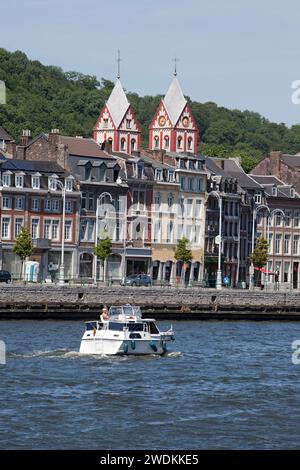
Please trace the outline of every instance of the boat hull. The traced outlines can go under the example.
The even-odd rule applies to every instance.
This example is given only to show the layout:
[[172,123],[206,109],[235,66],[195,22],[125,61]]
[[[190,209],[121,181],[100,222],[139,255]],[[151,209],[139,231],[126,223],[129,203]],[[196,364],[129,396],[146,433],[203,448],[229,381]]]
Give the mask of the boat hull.
[[83,354],[98,355],[154,355],[152,354],[163,355],[167,350],[166,343],[160,339],[142,340],[138,339],[132,340],[117,340],[98,338],[91,339],[82,339],[79,352]]

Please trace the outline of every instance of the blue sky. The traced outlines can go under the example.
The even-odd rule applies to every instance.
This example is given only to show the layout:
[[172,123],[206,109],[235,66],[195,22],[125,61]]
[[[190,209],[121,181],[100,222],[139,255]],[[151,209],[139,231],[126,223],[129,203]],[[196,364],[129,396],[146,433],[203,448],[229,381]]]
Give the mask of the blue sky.
[[166,93],[173,69],[172,57],[179,56],[178,75],[184,94],[200,102],[213,101],[225,107],[257,111],[272,121],[291,124],[300,123],[300,106],[291,103],[291,82],[300,78],[300,2],[296,0],[128,0],[2,0],[0,6],[1,29],[0,34],[0,46],[12,51],[19,49],[25,52],[29,58],[39,60],[45,64],[60,65],[65,71],[73,70],[115,80],[117,67],[116,60],[117,48],[122,50],[121,78],[125,88],[143,95]]

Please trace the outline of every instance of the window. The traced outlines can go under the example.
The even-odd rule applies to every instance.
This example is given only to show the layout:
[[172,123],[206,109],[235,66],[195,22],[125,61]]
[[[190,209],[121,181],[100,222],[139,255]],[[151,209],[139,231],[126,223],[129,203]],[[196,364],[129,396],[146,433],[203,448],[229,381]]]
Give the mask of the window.
[[299,211],[295,211],[294,214],[294,227],[298,227],[299,225],[299,220],[300,216],[299,215]]
[[193,160],[189,160],[188,162],[188,166],[190,170],[194,170],[195,169],[194,165],[194,161]]
[[168,222],[167,229],[167,237],[166,242],[168,243],[172,243],[173,241],[173,231],[174,225],[172,221],[169,224]]
[[171,182],[175,182],[175,172],[171,170],[168,170],[168,181]]
[[32,239],[36,239],[39,238],[39,219],[35,218],[31,219],[31,237]]
[[281,243],[282,235],[280,234],[276,234],[275,237],[275,252],[276,254],[280,254],[281,252]]
[[15,239],[16,239],[19,233],[21,228],[24,224],[24,219],[22,218],[15,218],[15,231],[14,235]]
[[254,200],[256,204],[261,204],[261,193],[256,193],[254,197]]
[[294,188],[290,188],[290,196],[291,198],[295,198],[295,189]]
[[51,200],[52,199],[48,198],[44,200],[44,210],[47,211],[51,211]]
[[188,139],[188,146],[187,144],[188,150],[192,150],[193,146],[193,140],[190,136]]
[[15,209],[18,210],[24,210],[24,197],[16,197],[15,200]]
[[11,174],[5,173],[2,176],[3,186],[6,187],[10,187],[11,185]]
[[135,139],[131,139],[131,151],[134,151],[136,148],[136,140]]
[[156,136],[154,138],[154,147],[155,149],[159,149],[159,138],[160,137]]
[[194,230],[194,243],[199,244],[200,242],[200,227],[199,225],[195,225]]
[[31,180],[31,184],[33,189],[40,189],[40,177],[38,176],[32,176]]
[[126,128],[129,129],[131,128],[131,119],[126,119]]
[[68,192],[72,191],[73,187],[73,179],[71,178],[67,178],[65,181],[65,187],[66,191],[70,191]]
[[51,220],[47,219],[44,219],[44,238],[49,239],[51,239]]
[[104,118],[103,122],[103,126],[104,128],[108,128],[108,118]]
[[163,174],[162,169],[156,169],[155,172],[155,177],[156,181],[162,181],[163,179]]
[[11,219],[8,217],[3,217],[2,220],[1,229],[2,239],[10,239],[10,227]]
[[65,221],[65,240],[71,241],[72,239],[72,221]]
[[73,205],[71,200],[66,200],[65,211],[65,212],[70,213],[72,212],[73,207],[72,207]]
[[201,201],[202,200],[196,200],[195,203],[195,217],[198,218],[200,217]]
[[193,191],[193,178],[188,178],[188,189],[189,191]]
[[48,180],[48,189],[54,191],[57,189],[57,178],[55,177],[49,177]]
[[168,203],[168,208],[171,212],[172,210],[174,201],[174,197],[173,194],[170,193],[168,196],[167,205]]
[[59,232],[59,220],[52,220],[52,237],[50,237],[54,240],[58,240],[60,239]]
[[11,209],[11,198],[6,196],[3,196],[2,199],[2,209]]
[[153,234],[153,241],[156,243],[160,242],[160,238],[161,234],[160,235],[161,229],[161,223],[159,221],[155,221],[154,223]]
[[284,264],[284,277],[283,281],[285,282],[289,282],[289,278],[290,266],[290,262],[285,261]]
[[88,219],[81,221],[80,232],[80,237],[81,241],[94,241],[94,220]]
[[178,210],[178,215],[182,217],[184,216],[184,199],[183,197],[179,199]]
[[277,187],[272,187],[272,196],[277,197]]
[[184,190],[185,188],[185,178],[186,177],[182,176],[180,178],[180,186],[181,190]]
[[286,234],[285,233],[284,240],[284,252],[285,254],[289,254],[290,250],[290,235]]
[[180,149],[182,148],[182,138],[180,135],[177,140],[177,148]]
[[285,221],[285,226],[288,227],[291,225],[291,212],[290,210],[286,210],[285,212],[285,216],[284,223]]
[[31,202],[31,210],[34,211],[39,211],[40,200],[37,198],[33,198]]
[[203,179],[199,178],[197,180],[197,191],[200,192],[202,191],[202,180]]
[[24,184],[24,176],[22,175],[16,175],[15,180],[15,186],[18,188],[23,188]]
[[122,138],[121,141],[121,151],[125,151],[126,149],[126,142],[125,138]]
[[187,216],[189,217],[193,216],[192,215],[193,199],[187,199]]
[[94,196],[91,192],[88,196],[88,210],[93,211],[94,209]]
[[298,255],[299,253],[299,235],[294,235],[293,240],[293,254],[294,254]]
[[81,203],[81,207],[82,209],[86,209],[86,197],[87,197],[85,192],[82,193]]
[[160,212],[160,208],[161,200],[160,194],[156,194],[158,195],[155,195],[154,200],[154,210],[158,212],[159,210]]
[[164,138],[164,148],[165,150],[169,149],[169,137],[167,136],[165,137]]
[[53,199],[52,202],[52,211],[55,212],[59,212],[60,208],[60,200],[58,199]]

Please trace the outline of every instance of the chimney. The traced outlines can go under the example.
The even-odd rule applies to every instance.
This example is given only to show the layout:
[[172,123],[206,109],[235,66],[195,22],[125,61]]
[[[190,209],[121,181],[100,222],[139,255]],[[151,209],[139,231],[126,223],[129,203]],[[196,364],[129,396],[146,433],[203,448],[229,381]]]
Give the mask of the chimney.
[[20,145],[24,147],[26,147],[29,143],[31,139],[31,131],[28,129],[22,131],[22,135],[20,139]]
[[280,170],[280,161],[282,153],[283,152],[278,151],[274,151],[269,153],[269,174],[279,176]]
[[11,158],[15,157],[16,153],[16,143],[13,139],[13,141],[9,141],[7,144],[7,150],[6,148],[7,155],[5,155],[9,158]]
[[16,149],[16,158],[20,160],[24,160],[25,158],[25,147],[23,146],[17,146]]
[[164,158],[165,150],[161,150],[161,149],[159,150],[153,150],[153,153],[152,154],[154,159],[160,162],[161,163],[163,163]]

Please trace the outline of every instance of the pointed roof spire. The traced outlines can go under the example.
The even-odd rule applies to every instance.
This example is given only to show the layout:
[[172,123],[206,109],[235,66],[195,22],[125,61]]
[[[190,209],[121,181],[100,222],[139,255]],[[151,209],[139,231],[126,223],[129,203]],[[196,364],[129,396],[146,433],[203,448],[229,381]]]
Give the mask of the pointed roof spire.
[[124,116],[130,105],[125,93],[123,87],[119,78],[118,78],[109,98],[106,104],[112,118],[115,126],[118,128]]
[[118,50],[118,56],[116,60],[116,61],[118,64],[118,70],[117,79],[120,79],[120,64],[122,60],[120,56],[120,50]]
[[[174,74],[173,79],[167,92],[163,100],[163,102],[170,118],[173,125],[177,125],[176,124],[184,108],[187,103],[186,99],[185,99],[175,73]],[[176,72],[176,67],[175,70]]]
[[172,59],[174,63],[174,76],[177,76],[177,62],[179,62],[179,60],[176,56],[176,54],[174,58],[175,59]]

